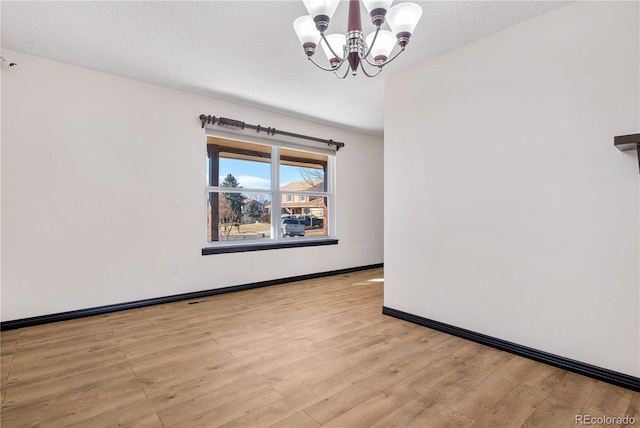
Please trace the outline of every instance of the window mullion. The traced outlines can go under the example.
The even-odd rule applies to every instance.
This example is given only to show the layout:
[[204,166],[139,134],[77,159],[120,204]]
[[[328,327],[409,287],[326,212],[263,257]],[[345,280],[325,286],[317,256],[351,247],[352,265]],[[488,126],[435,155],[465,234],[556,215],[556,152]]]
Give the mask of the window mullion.
[[[218,146],[207,146],[209,165],[209,175],[208,179],[209,185],[214,187],[219,185],[219,164],[220,154]],[[218,227],[219,219],[218,215],[219,211],[218,194],[209,192],[208,197],[209,208],[211,211],[211,217],[210,230],[208,231],[211,241],[219,241],[219,231]]]
[[271,216],[271,237],[276,241],[280,241],[282,237],[280,235],[280,220],[282,208],[281,209],[282,204],[280,188],[280,148],[275,146],[272,149],[271,180],[272,200],[271,207],[272,205]]

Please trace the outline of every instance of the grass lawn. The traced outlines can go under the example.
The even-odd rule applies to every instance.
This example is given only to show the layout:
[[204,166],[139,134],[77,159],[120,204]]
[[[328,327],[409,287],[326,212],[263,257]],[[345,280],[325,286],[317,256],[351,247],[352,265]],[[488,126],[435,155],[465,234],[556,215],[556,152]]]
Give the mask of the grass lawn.
[[[266,223],[250,223],[246,224],[241,224],[238,232],[238,229],[234,227],[231,231],[230,235],[244,234],[253,233],[266,233],[268,237],[270,233],[270,224]],[[324,236],[326,235],[323,229],[307,229],[305,232],[305,236]]]

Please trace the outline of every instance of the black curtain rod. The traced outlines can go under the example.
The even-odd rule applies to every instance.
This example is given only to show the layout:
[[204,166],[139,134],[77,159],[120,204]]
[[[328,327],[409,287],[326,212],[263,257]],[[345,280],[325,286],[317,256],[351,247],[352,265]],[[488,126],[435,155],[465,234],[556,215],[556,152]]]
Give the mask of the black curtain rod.
[[338,150],[346,145],[342,142],[336,142],[332,140],[322,139],[310,136],[283,131],[268,127],[263,127],[260,125],[255,125],[247,124],[244,122],[232,119],[201,114],[199,117],[202,123],[202,128],[204,128],[206,124],[217,124],[218,126],[236,129],[252,129],[257,131],[258,133],[265,132],[269,135],[275,135],[277,134],[297,138],[309,140],[326,144],[330,146],[336,146],[336,150]]

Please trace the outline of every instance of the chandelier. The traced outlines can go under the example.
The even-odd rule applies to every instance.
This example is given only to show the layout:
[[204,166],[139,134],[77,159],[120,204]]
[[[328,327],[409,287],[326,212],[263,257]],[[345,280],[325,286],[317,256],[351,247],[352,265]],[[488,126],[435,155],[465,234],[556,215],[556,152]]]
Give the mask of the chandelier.
[[[338,34],[326,34],[330,20],[341,0],[302,0],[310,15],[301,16],[294,21],[293,26],[309,60],[324,71],[333,71],[339,78],[345,78],[350,71],[355,76],[359,68],[367,77],[373,77],[380,73],[383,67],[403,52],[422,14],[422,8],[414,3],[400,3],[390,7],[393,0],[361,0],[369,14],[376,29],[365,38],[363,36],[360,13],[360,0],[349,0],[348,31],[346,35]],[[318,42],[327,56],[329,67],[322,66],[313,59]],[[381,29],[386,20],[392,31]],[[344,74],[337,73],[346,62],[347,66]],[[396,45],[398,46],[394,55],[391,55]]]

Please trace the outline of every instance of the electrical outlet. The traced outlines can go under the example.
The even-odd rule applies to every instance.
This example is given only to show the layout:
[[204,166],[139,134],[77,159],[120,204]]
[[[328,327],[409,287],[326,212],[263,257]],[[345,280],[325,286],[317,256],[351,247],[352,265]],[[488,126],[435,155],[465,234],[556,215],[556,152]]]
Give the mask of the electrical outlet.
[[173,265],[173,273],[175,274],[180,273],[180,264],[176,262],[174,262]]
[[363,249],[364,253],[368,253],[369,251],[369,246],[368,244],[364,244],[363,247]]

